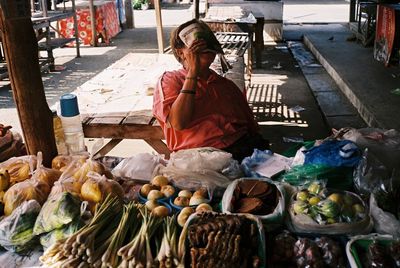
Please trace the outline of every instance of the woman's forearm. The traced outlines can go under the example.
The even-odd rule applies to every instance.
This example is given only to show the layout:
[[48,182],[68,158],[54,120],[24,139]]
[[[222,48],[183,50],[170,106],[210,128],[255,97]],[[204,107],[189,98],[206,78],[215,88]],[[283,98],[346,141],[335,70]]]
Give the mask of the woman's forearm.
[[197,77],[189,73],[186,77],[183,87],[179,95],[173,104],[172,104],[168,119],[172,127],[177,130],[181,130],[187,128],[191,121],[194,113],[195,95],[196,90],[197,86]]

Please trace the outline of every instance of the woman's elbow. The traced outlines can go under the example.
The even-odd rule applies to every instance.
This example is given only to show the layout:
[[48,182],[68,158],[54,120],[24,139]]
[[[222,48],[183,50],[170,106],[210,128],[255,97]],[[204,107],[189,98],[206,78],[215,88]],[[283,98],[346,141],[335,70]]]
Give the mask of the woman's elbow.
[[170,122],[172,128],[179,131],[184,130],[187,128],[188,128],[188,123],[183,121],[172,121],[174,122]]

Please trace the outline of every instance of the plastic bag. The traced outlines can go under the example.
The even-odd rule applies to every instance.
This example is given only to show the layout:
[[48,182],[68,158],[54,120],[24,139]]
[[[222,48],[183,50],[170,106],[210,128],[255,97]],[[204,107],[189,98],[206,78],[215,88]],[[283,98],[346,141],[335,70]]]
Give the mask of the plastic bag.
[[140,153],[128,158],[123,160],[112,170],[112,174],[117,177],[124,177],[136,180],[140,180],[148,182],[152,179],[152,175],[156,166],[160,164],[166,165],[165,160],[160,155],[156,155],[148,153]]
[[21,252],[28,249],[31,249],[31,244],[35,236],[33,232],[33,227],[35,223],[36,218],[41,208],[39,203],[36,200],[24,201],[19,207],[18,207],[13,211],[11,215],[4,218],[0,223],[0,245],[4,247],[5,249],[16,252]]
[[192,191],[194,191],[202,187],[204,187],[215,193],[216,189],[217,190],[225,189],[231,181],[229,178],[215,171],[211,170],[205,170],[193,171],[181,169],[171,166],[166,167],[162,165],[158,165],[154,171],[153,178],[157,175],[162,175],[166,177],[171,181],[173,185],[181,189],[186,189]]
[[326,140],[318,146],[315,146],[308,150],[304,151],[305,156],[305,160],[304,164],[315,164],[324,165],[332,167],[352,167],[356,166],[361,158],[361,152],[358,148],[353,142],[346,140],[339,141],[335,140]]
[[27,156],[15,157],[11,158],[4,162],[0,164],[0,168],[7,170],[10,176],[10,184],[12,185],[30,178],[37,165],[37,157],[34,155],[25,155]]
[[[290,217],[287,223],[290,230],[294,232],[313,233],[337,235],[344,234],[360,234],[369,233],[373,227],[373,222],[369,214],[368,208],[361,198],[355,194],[350,192],[325,189],[320,189],[321,193],[314,192],[316,197],[328,197],[323,200],[318,200],[316,205],[311,205],[311,200],[308,196],[308,203],[302,202],[296,194],[292,196],[288,210]],[[354,210],[361,205],[362,211],[356,213]],[[352,212],[348,213],[347,208],[351,205]],[[332,196],[332,194],[340,194],[340,196]],[[309,186],[309,193],[312,190]],[[331,223],[330,219],[334,220]]]
[[62,172],[74,161],[77,161],[81,163],[82,164],[84,164],[89,156],[90,155],[59,155],[52,159],[52,169],[58,170]]
[[198,148],[182,150],[172,153],[167,166],[189,171],[199,171],[208,170],[217,172],[221,172],[224,168],[229,166],[231,161],[235,161],[230,153],[214,148],[210,147],[205,147],[203,148]]
[[29,179],[22,182],[16,184],[9,188],[4,195],[3,202],[4,200],[4,211],[5,215],[10,215],[13,211],[15,209],[25,201],[32,200],[36,200],[39,204],[43,204],[46,200],[50,192],[50,186],[45,182],[33,179]]
[[79,216],[80,212],[81,201],[75,196],[67,192],[64,192],[57,195],[52,196],[44,203],[40,212],[36,220],[34,228],[34,233],[38,235],[49,232],[62,227],[72,222],[75,218]]
[[80,229],[80,228],[84,226],[84,223],[78,218],[72,222],[60,228],[52,230],[52,231],[47,233],[40,236],[40,244],[44,247],[44,251],[45,250],[58,241],[64,239],[68,238],[70,236]]
[[121,201],[124,195],[124,192],[122,188],[119,183],[113,180],[109,179],[105,176],[94,172],[89,172],[87,175],[87,179],[82,186],[81,190],[81,194],[82,200],[88,201],[90,207],[92,212],[94,208],[95,204],[100,203],[105,200],[108,195],[120,197]]
[[244,172],[247,177],[253,177],[257,178],[264,177],[271,177],[281,172],[289,169],[292,161],[291,159],[272,152],[268,150],[263,151],[261,150],[255,149],[252,155],[243,159],[241,166]]
[[323,180],[327,182],[327,187],[332,188],[343,190],[348,190],[352,187],[353,183],[353,168],[347,167],[330,167],[325,165],[313,164],[307,164],[309,165],[296,166],[292,168],[286,173],[282,175],[278,178],[279,181],[288,183],[294,186],[303,186],[317,180]]
[[374,128],[363,128],[361,129],[347,128],[339,131],[344,139],[350,140],[354,142],[362,149],[369,148],[369,150],[381,160],[387,168],[391,169],[400,166],[400,133],[393,129],[389,130]]
[[393,215],[392,213],[386,212],[379,208],[373,193],[370,196],[370,206],[371,216],[373,217],[374,221],[374,227],[375,231],[381,234],[388,234],[392,235],[396,237],[400,237],[400,220]]
[[[217,217],[222,214],[213,212],[209,212],[200,214],[196,213],[190,215],[184,226],[179,238],[178,249],[178,256],[182,263],[185,263],[189,257],[190,254],[188,237],[190,226],[197,223],[203,217],[210,214],[210,217]],[[235,216],[241,216],[249,220],[256,225],[257,239],[257,251],[253,251],[252,253],[258,255],[260,263],[258,267],[264,268],[268,266],[266,266],[266,251],[265,236],[264,229],[261,222],[259,218],[253,215],[249,214],[235,214]],[[249,240],[250,240],[249,237],[245,237]],[[206,231],[206,228],[203,229]],[[242,241],[246,241],[245,239]]]
[[275,229],[281,225],[285,215],[286,197],[286,193],[284,187],[280,183],[274,182],[268,179],[264,178],[242,178],[234,181],[228,186],[224,193],[221,203],[221,209],[223,213],[231,213],[233,210],[233,198],[236,187],[240,182],[247,180],[258,180],[266,182],[271,185],[275,185],[279,193],[278,201],[275,208],[271,214],[265,215],[254,215],[259,218],[265,227],[269,231]]
[[37,167],[32,176],[32,180],[33,179],[47,183],[51,188],[53,186],[54,182],[58,180],[62,173],[61,171],[44,167],[42,164],[42,158],[43,160],[42,153],[38,151],[37,160]]

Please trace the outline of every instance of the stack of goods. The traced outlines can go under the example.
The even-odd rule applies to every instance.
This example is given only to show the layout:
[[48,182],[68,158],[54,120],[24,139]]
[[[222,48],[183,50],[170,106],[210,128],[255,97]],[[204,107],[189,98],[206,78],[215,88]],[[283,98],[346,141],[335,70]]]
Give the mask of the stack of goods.
[[232,212],[239,213],[250,213],[256,215],[267,215],[273,212],[277,205],[279,200],[279,192],[274,184],[270,184],[266,182],[258,180],[243,180],[238,183],[233,193],[232,200],[233,208]]
[[287,232],[279,234],[275,237],[271,247],[272,254],[270,259],[271,267],[308,267],[319,268],[328,267],[337,268],[346,267],[345,255],[340,244],[336,241],[325,236],[313,238],[308,238],[304,237],[296,238]]
[[186,260],[187,267],[261,267],[262,263],[262,257],[258,255],[258,251],[260,242],[258,226],[255,222],[244,216],[232,215],[223,215],[212,213],[203,213],[195,220],[191,221],[187,229],[187,234],[188,246],[186,251],[189,256]]

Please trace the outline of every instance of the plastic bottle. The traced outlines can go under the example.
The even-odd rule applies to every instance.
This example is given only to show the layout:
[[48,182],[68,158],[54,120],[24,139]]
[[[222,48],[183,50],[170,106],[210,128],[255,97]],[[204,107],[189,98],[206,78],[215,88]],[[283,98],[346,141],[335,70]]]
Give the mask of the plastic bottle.
[[64,131],[62,125],[61,118],[57,115],[57,111],[53,110],[53,128],[57,150],[59,155],[67,155],[68,153],[68,151],[65,140]]
[[78,154],[86,151],[84,140],[84,136],[81,119],[79,111],[77,99],[76,95],[72,94],[65,94],[60,97],[61,117],[62,125],[64,130],[65,140],[68,149],[68,153],[71,155]]

